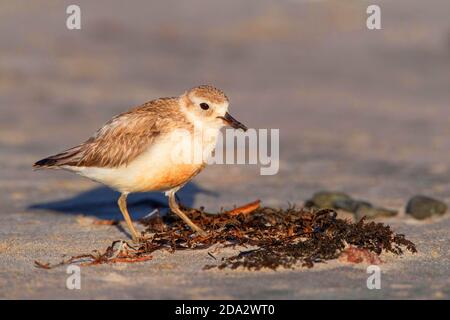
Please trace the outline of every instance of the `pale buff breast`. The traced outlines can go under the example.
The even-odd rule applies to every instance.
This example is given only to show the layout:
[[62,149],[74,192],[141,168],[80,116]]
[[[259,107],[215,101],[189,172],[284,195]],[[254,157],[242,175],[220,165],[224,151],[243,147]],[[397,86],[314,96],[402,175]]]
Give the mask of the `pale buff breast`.
[[[169,137],[152,146],[137,158],[127,165],[115,168],[84,167],[68,168],[67,169],[74,171],[81,175],[106,185],[121,192],[131,193],[136,192],[165,191],[183,184],[190,180],[204,168],[204,163],[201,161],[196,161],[183,163],[173,150],[180,149],[179,137],[174,138]],[[204,145],[203,148],[211,149],[213,140],[208,145]]]

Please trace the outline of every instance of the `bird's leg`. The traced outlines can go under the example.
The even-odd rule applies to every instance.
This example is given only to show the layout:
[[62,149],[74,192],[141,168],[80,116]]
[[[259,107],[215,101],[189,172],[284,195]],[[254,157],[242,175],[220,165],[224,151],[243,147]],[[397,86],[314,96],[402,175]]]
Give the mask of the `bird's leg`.
[[198,233],[202,236],[206,236],[208,234],[204,231],[193,222],[189,219],[189,218],[180,208],[176,200],[175,194],[174,192],[170,192],[166,195],[168,195],[169,201],[169,206],[171,210],[175,213],[192,229]]
[[135,242],[139,242],[140,238],[139,234],[135,228],[128,212],[127,207],[126,198],[127,200],[127,194],[125,193],[119,197],[118,203],[120,210],[122,213],[126,222],[130,232],[131,232],[133,241]]

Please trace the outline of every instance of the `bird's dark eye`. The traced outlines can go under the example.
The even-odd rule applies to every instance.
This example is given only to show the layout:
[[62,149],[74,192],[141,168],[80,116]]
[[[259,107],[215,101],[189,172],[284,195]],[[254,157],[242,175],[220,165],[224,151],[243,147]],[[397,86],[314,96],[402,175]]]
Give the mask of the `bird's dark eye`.
[[209,109],[209,105],[206,103],[201,103],[200,106],[203,110],[208,110]]

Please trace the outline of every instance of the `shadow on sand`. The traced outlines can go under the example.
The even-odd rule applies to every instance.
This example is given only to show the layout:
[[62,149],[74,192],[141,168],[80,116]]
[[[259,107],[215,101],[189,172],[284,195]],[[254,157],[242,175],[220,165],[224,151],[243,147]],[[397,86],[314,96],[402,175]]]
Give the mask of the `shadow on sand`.
[[[83,214],[89,216],[94,216],[100,219],[113,219],[122,220],[123,218],[117,204],[120,193],[106,187],[101,186],[79,194],[73,197],[63,200],[33,204],[27,208],[31,210],[45,210],[70,214]],[[134,221],[143,217],[155,209],[168,208],[167,198],[162,192],[154,193],[142,193],[130,194],[127,201],[128,209]],[[192,207],[197,194],[202,193],[217,197],[217,193],[202,189],[193,183],[189,183],[180,190],[177,194],[180,203],[187,207]]]

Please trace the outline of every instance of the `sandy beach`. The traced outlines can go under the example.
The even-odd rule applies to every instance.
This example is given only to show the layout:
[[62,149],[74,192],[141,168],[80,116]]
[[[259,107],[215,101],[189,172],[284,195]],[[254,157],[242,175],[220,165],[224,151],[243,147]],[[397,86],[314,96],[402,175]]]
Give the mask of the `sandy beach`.
[[[331,299],[450,299],[450,214],[420,221],[404,215],[404,205],[415,194],[426,194],[450,204],[450,23],[448,17],[450,2],[443,0],[370,1],[382,7],[382,30],[366,29],[367,1],[294,1],[276,2],[264,0],[212,2],[196,0],[188,3],[175,1],[78,1],[82,11],[82,30],[68,30],[65,25],[67,1],[2,1],[0,8],[0,191],[0,298],[15,299]],[[118,226],[93,225],[93,219],[122,219],[116,204],[118,194],[98,184],[64,171],[32,171],[32,164],[38,160],[84,141],[114,115],[154,98],[179,95],[188,88],[207,82],[223,89],[231,100],[230,112],[250,128],[280,129],[279,171],[276,175],[262,176],[258,165],[211,165],[179,192],[179,196],[184,205],[216,211],[260,199],[265,206],[287,207],[289,203],[301,205],[318,190],[336,190],[400,212],[397,217],[378,219],[417,244],[418,254],[381,255],[381,290],[368,290],[366,264],[346,264],[337,260],[307,268],[254,271],[238,270],[203,270],[203,266],[214,262],[206,251],[158,252],[151,261],[132,264],[101,265],[81,268],[81,290],[66,289],[66,267],[44,270],[34,267],[34,260],[58,262],[66,255],[75,255],[104,249],[114,240],[128,238],[124,221]],[[168,206],[164,194],[131,194],[129,204],[130,213],[136,220],[156,208]],[[216,257],[229,256],[234,250],[223,249],[215,252]]]

